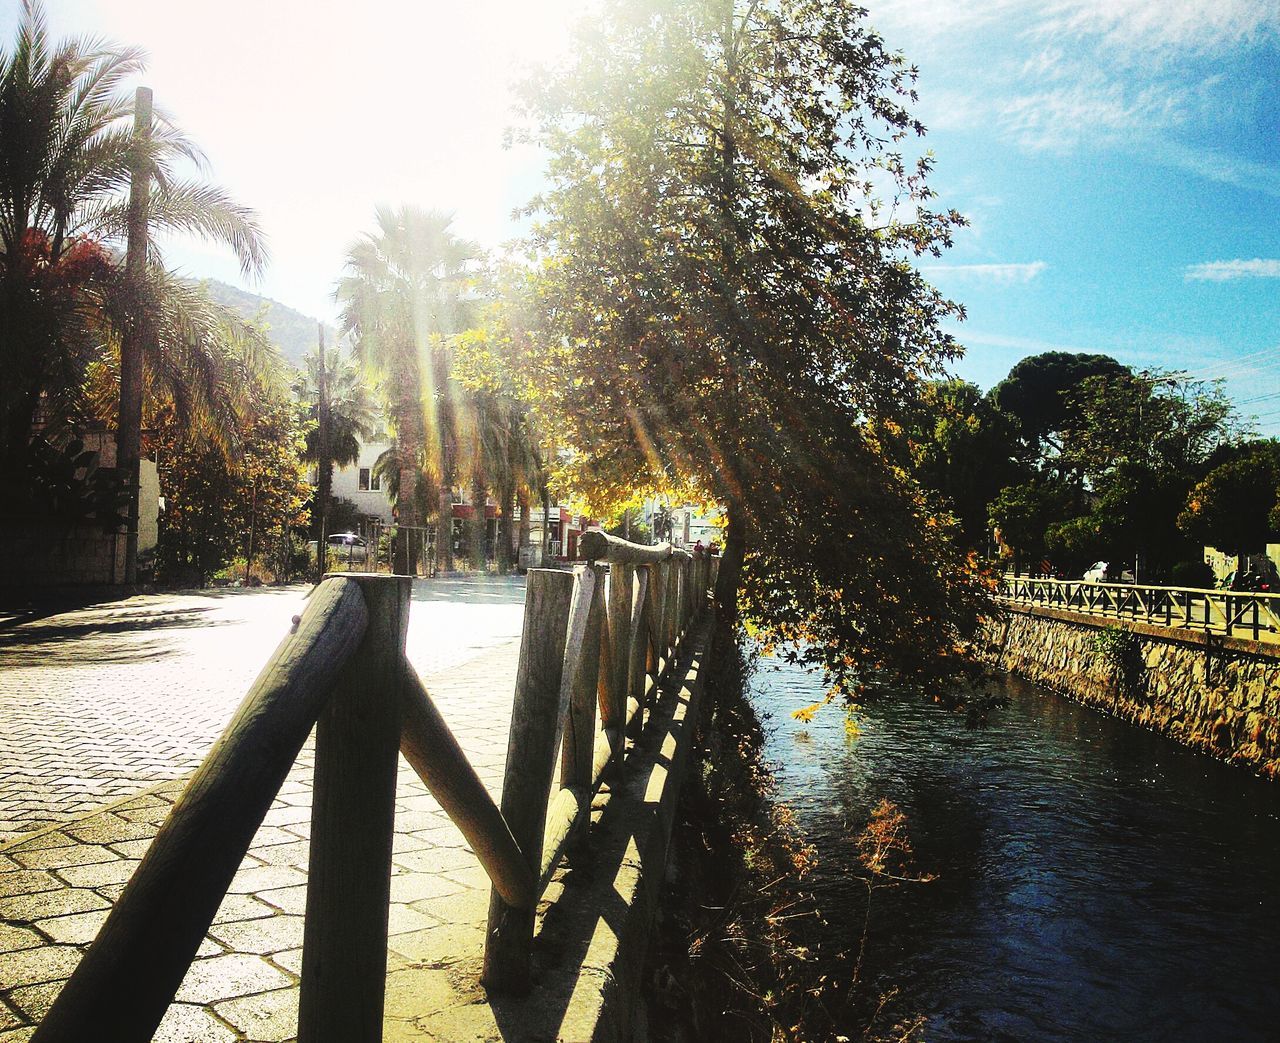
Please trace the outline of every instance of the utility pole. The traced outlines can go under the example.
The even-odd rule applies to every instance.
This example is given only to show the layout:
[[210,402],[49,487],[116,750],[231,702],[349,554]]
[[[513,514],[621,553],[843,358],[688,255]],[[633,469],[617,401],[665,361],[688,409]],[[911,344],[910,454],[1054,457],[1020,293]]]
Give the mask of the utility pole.
[[151,321],[145,291],[147,262],[151,167],[149,154],[152,129],[153,94],[149,88],[138,87],[135,96],[134,142],[131,154],[131,187],[127,215],[127,249],[125,266],[126,282],[131,300],[130,313],[121,342],[120,361],[120,400],[116,435],[117,455],[116,466],[127,494],[124,582],[128,585],[137,583],[137,571],[141,437],[143,388],[143,354],[151,332]]
[[331,489],[332,474],[329,465],[330,414],[328,396],[324,333],[323,323],[318,323],[319,357],[318,392],[318,419],[317,442],[318,455],[317,508],[317,582],[323,579],[327,566],[327,510]]

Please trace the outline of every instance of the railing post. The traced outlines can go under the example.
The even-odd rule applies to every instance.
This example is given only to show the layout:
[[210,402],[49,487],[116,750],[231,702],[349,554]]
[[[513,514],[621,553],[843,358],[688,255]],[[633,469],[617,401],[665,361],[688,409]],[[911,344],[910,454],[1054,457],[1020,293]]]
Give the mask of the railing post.
[[624,563],[611,563],[609,569],[608,621],[612,670],[609,695],[610,703],[603,717],[607,728],[616,729],[617,743],[614,753],[621,754],[625,739],[627,704],[632,637],[631,628],[636,566]]
[[297,1038],[303,1043],[381,1040],[385,986],[391,862],[400,735],[401,670],[408,624],[411,578],[399,576],[352,575],[367,602],[369,622],[361,645],[340,673],[317,725],[310,851]]
[[[555,742],[559,733],[558,714],[566,637],[574,579],[569,572],[536,568],[528,573],[524,622],[501,803],[501,811],[536,880],[540,872],[547,808],[556,756]],[[513,993],[527,991],[535,908],[517,909],[507,906],[495,889],[491,897],[482,981],[490,990]]]
[[561,785],[567,787],[580,787],[586,792],[592,789],[596,712],[600,680],[602,635],[605,614],[604,587],[606,569],[594,564],[587,564],[593,578],[591,605],[580,668],[574,678],[561,759]]
[[631,713],[630,701],[634,700],[635,710],[627,733],[634,737],[641,735],[644,722],[647,639],[646,609],[653,565],[640,565],[635,568],[635,586],[630,623],[630,642],[628,646],[628,713]]

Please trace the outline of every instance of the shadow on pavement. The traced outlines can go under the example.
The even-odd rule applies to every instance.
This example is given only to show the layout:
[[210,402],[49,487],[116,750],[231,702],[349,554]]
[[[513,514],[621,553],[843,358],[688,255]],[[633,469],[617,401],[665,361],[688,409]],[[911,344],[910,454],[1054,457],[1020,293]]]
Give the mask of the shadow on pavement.
[[[163,640],[163,632],[181,629],[225,626],[230,621],[207,618],[213,607],[196,607],[160,611],[141,609],[93,616],[62,623],[51,622],[27,624],[0,631],[0,653],[10,665],[21,665],[23,659],[51,660],[50,665],[64,665],[69,662],[102,663],[137,662],[170,654],[177,646]],[[119,637],[130,634],[155,635],[130,642],[120,643]]]

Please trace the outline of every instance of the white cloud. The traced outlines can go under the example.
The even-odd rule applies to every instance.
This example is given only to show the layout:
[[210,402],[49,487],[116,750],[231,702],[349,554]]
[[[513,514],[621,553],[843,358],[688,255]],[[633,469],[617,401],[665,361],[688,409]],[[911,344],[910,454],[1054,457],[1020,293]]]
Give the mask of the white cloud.
[[1185,269],[1184,278],[1189,281],[1201,281],[1222,282],[1248,278],[1280,278],[1280,259],[1255,258],[1249,260],[1237,259],[1206,262],[1189,266]]
[[1237,47],[1280,36],[1280,5],[1256,0],[1130,0],[1118,4],[1115,0],[1057,0],[1041,7],[1045,15],[1035,31],[1049,37],[1093,37],[1113,51],[1144,55],[1159,61],[1178,61],[1178,52],[1209,55],[1222,53]]
[[1015,97],[1003,105],[1000,113],[1005,129],[1025,147],[1033,151],[1064,151],[1083,145],[1109,141],[1121,136],[1128,138],[1135,128],[1149,131],[1174,125],[1184,121],[1188,94],[1185,89],[1156,83],[1136,91],[1124,83],[1096,80],[1092,82],[1081,82]]
[[943,274],[977,279],[1003,285],[1025,284],[1032,280],[1048,267],[1046,262],[1038,260],[1028,263],[936,265],[922,266],[921,271],[927,274]]

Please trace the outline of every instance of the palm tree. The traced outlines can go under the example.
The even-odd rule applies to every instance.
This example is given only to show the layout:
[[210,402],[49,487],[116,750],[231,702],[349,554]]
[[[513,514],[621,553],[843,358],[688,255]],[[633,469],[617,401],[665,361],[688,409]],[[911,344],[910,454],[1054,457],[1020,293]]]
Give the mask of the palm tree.
[[[375,436],[378,426],[371,395],[359,368],[349,356],[343,356],[337,349],[325,350],[319,347],[303,358],[304,367],[295,384],[295,391],[308,410],[309,418],[317,423],[306,432],[302,461],[317,465],[317,492],[314,516],[317,529],[317,545],[323,547],[327,532],[324,522],[329,505],[333,468],[355,464],[358,460],[362,443]],[[322,368],[325,388],[325,408],[322,415],[320,391]],[[327,438],[321,439],[320,424],[327,422]]]
[[356,357],[378,378],[399,451],[400,521],[406,525],[420,525],[419,487],[424,477],[434,477],[440,484],[438,551],[446,568],[451,564],[452,485],[457,475],[456,388],[449,376],[449,339],[470,325],[476,306],[466,292],[481,251],[476,244],[456,237],[450,229],[451,215],[406,206],[376,209],[377,232],[363,236],[349,248],[346,269],[335,294],[340,305],[342,331],[352,339]]
[[[144,361],[148,392],[161,395],[198,425],[217,430],[224,445],[235,426],[224,421],[247,385],[229,371],[247,368],[260,376],[275,373],[275,361],[264,338],[211,304],[198,289],[169,275],[154,244],[148,247],[147,277],[139,288],[124,279],[120,247],[125,240],[133,138],[131,100],[119,94],[124,81],[144,69],[143,52],[90,39],[51,43],[38,0],[25,0],[13,49],[0,54],[0,372],[0,453],[11,460],[23,456],[37,420],[54,434],[88,408],[108,419],[112,412],[90,395],[96,378],[112,368],[121,332],[144,311],[156,336]],[[199,150],[163,117],[145,148],[144,159],[155,182],[149,216],[149,230],[180,230],[229,245],[246,273],[260,272],[266,257],[255,218],[216,187],[177,176],[182,163],[203,163]]]

